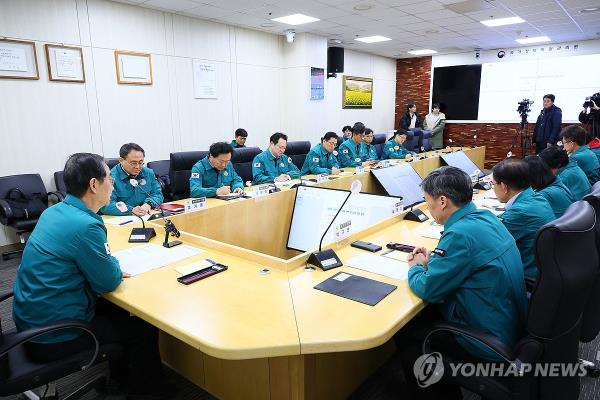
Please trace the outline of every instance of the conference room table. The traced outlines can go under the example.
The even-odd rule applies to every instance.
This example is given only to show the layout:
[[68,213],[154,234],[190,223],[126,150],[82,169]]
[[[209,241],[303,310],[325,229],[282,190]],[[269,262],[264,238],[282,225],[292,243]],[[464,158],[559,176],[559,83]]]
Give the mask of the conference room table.
[[[221,399],[346,399],[360,384],[389,358],[396,349],[391,337],[425,307],[425,303],[411,292],[405,279],[397,279],[345,266],[326,271],[306,267],[310,253],[287,249],[286,245],[296,190],[281,184],[281,191],[260,197],[227,201],[207,198],[205,209],[167,217],[179,228],[183,244],[202,251],[196,255],[126,279],[115,291],[104,296],[109,300],[160,329],[160,344],[162,361],[195,384]],[[422,223],[403,220],[403,212],[324,247],[333,249],[343,262],[366,252],[349,245],[356,240],[371,242],[384,247],[389,241],[434,248],[437,240],[421,236],[431,225],[432,219]],[[316,285],[339,272],[344,272],[395,285],[396,289],[373,307],[314,289]],[[343,176],[315,184],[322,187],[348,190],[355,179],[361,180],[363,192],[383,194],[382,189],[369,172],[358,174],[346,168]],[[228,270],[188,285],[178,283],[178,269],[200,267],[206,258],[228,266]],[[141,223],[131,223],[123,226],[107,223],[109,245],[113,253],[145,244],[127,243],[132,227],[141,227]],[[422,178],[442,164],[437,152],[428,152],[423,159],[411,162],[413,167]],[[483,170],[485,147],[462,149],[478,167]],[[161,246],[164,238],[163,219],[145,223],[155,228],[157,235],[149,242]],[[425,205],[419,207],[428,214]]]

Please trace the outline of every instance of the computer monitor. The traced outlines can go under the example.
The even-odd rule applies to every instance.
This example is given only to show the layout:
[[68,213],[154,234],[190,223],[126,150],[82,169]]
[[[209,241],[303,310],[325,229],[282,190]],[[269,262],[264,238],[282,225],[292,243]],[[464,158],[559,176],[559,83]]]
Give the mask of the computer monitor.
[[408,207],[424,201],[424,193],[421,187],[422,180],[410,164],[403,163],[392,167],[372,170],[370,171],[390,196],[402,197],[403,201],[404,207]]
[[[296,196],[288,235],[287,248],[304,252],[318,249],[320,240],[328,226],[348,195],[349,191],[301,185],[297,187]],[[360,231],[373,225],[402,211],[402,199],[395,197],[362,193],[351,195],[344,207],[333,223],[323,241],[324,245],[335,241],[339,230],[350,227],[350,233]]]
[[460,152],[456,152],[441,154],[441,157],[445,164],[456,167],[462,170],[472,177],[479,178],[486,176],[477,166],[463,151],[458,151]]

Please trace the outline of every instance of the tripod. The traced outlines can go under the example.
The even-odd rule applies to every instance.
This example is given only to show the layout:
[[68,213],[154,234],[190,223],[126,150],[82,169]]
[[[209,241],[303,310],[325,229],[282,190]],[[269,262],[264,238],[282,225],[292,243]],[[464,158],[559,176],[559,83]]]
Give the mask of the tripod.
[[521,120],[519,124],[516,132],[513,138],[511,147],[507,157],[511,157],[514,149],[517,143],[517,139],[520,138],[521,156],[524,157],[528,154],[532,145],[531,138],[529,131],[528,117],[527,113],[521,113]]

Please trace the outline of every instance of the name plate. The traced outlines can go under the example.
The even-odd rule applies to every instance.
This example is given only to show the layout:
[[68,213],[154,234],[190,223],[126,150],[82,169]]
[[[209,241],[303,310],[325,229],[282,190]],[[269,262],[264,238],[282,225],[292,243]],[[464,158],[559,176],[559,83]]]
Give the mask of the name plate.
[[261,185],[259,186],[253,190],[254,197],[263,197],[269,194],[270,188],[270,186],[268,185]]
[[400,201],[395,203],[392,207],[391,213],[393,217],[394,216],[397,215],[403,212],[403,202],[402,200]]
[[329,180],[329,174],[318,174],[316,180],[317,178],[317,183],[320,183],[325,182]]
[[363,166],[357,166],[356,169],[356,174],[363,174],[365,171],[365,167]]
[[335,233],[335,240],[338,241],[342,240],[350,235],[352,230],[351,220],[342,223],[336,226]]
[[201,210],[205,208],[206,208],[206,197],[200,197],[202,198],[193,199],[186,201],[185,205],[184,206],[185,212],[189,212]]

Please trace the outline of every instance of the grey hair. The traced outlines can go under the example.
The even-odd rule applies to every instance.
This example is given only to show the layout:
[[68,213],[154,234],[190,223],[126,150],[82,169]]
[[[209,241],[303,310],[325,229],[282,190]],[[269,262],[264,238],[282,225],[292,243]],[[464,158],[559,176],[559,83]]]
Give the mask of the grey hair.
[[450,166],[443,166],[431,172],[422,182],[421,186],[426,193],[436,199],[443,195],[450,199],[455,206],[460,207],[468,203],[472,200],[473,192],[471,178],[463,171],[458,168]]

